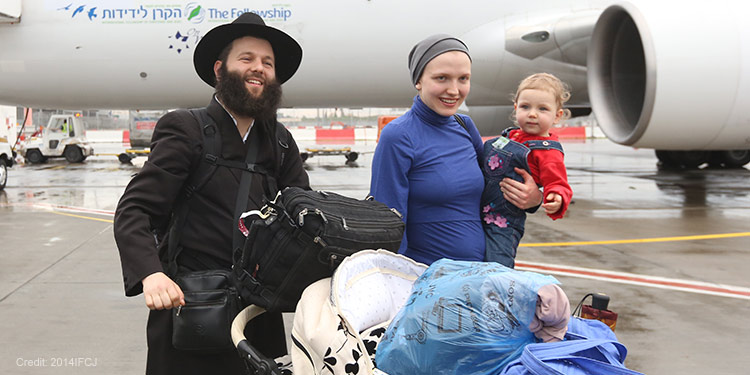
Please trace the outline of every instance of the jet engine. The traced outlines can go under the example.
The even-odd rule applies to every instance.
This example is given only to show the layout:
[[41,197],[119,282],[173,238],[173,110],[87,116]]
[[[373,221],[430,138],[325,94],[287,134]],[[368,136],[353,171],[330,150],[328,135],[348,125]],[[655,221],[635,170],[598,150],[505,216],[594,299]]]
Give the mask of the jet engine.
[[743,2],[698,6],[668,2],[639,2],[638,6],[628,3],[612,5],[605,9],[596,22],[587,54],[587,76],[589,97],[600,127],[611,140],[624,145],[655,149],[660,161],[668,165],[695,167],[706,162],[733,167],[742,166],[750,161],[750,83],[750,28],[743,26],[743,17],[750,13],[750,6]]

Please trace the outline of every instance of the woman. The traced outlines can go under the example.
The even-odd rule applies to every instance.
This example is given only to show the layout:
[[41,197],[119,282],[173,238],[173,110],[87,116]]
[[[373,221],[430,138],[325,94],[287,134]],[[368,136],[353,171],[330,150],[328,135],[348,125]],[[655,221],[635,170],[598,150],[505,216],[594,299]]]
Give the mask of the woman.
[[[456,112],[470,91],[471,61],[468,49],[462,41],[448,35],[432,35],[414,46],[409,55],[409,66],[412,82],[418,92],[409,111],[383,128],[373,161],[370,194],[377,200],[397,209],[403,216],[406,226],[404,237],[399,252],[415,260],[428,264],[442,258],[483,262],[485,254],[485,241],[479,215],[480,200],[484,186],[484,180],[477,161],[477,154],[482,152],[482,140],[476,127],[468,116],[459,115],[463,125],[457,121]],[[524,183],[508,179],[500,184],[509,202],[523,209],[539,206],[542,195],[527,172],[519,170],[524,178]]]

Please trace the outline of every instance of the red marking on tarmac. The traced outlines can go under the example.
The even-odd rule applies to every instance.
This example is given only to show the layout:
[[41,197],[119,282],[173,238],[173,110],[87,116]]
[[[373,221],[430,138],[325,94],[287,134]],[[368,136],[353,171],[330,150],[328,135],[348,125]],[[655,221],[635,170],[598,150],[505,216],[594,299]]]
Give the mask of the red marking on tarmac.
[[661,286],[691,290],[698,292],[705,292],[718,293],[732,295],[746,298],[750,298],[750,291],[746,290],[736,290],[719,286],[704,285],[687,281],[661,279],[644,276],[629,275],[599,271],[568,268],[558,266],[533,264],[522,262],[516,262],[516,266],[523,268],[540,270],[574,275],[594,277],[603,279],[616,280],[657,286]]

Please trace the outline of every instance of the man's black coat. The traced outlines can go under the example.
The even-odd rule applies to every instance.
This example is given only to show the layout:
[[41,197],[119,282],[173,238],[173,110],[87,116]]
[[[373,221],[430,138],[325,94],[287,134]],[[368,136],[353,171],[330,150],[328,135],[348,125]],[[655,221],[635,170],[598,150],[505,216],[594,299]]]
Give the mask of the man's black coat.
[[[203,148],[203,140],[198,122],[187,110],[169,112],[159,120],[154,131],[149,158],[141,170],[129,183],[117,207],[114,223],[114,233],[120,254],[126,295],[133,296],[142,293],[141,279],[153,273],[164,271],[156,244],[163,240],[172,213],[192,172],[196,171]],[[233,218],[241,175],[240,170],[220,166],[206,184],[188,200],[190,208],[180,242],[183,248],[177,263],[194,271],[219,267],[230,270],[232,262],[232,236],[238,225]],[[171,343],[172,329],[172,310],[152,310],[149,315],[147,330],[148,354],[146,374],[200,374],[213,373],[242,374],[245,367],[236,352],[229,351],[212,354],[185,352],[174,349]],[[278,147],[283,147],[276,138],[276,127],[284,127],[273,119],[266,121],[256,120],[248,137],[261,137],[257,162],[274,176],[279,190],[292,185],[309,189],[309,181],[300,157],[298,147],[286,129],[279,129],[288,134],[283,162]],[[246,327],[245,334],[251,344],[271,359],[286,352],[282,315],[266,313],[254,319]],[[207,108],[209,116],[215,121],[221,136],[223,159],[244,162],[248,146],[243,141],[232,118],[216,100],[212,99]],[[255,174],[246,209],[257,209],[262,206],[266,180],[262,174]]]

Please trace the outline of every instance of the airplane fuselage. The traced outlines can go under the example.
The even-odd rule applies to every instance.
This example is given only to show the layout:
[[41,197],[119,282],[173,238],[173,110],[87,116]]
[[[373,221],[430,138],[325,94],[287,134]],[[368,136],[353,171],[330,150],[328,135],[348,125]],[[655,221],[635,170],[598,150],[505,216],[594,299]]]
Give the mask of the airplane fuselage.
[[[21,22],[0,25],[0,89],[0,102],[47,108],[82,108],[157,109],[205,105],[212,91],[193,71],[192,52],[202,35],[217,25],[230,22],[244,11],[261,13],[268,25],[280,28],[293,35],[304,48],[303,62],[295,77],[285,85],[284,105],[298,107],[408,107],[416,91],[409,81],[407,55],[416,42],[430,34],[445,33],[460,36],[470,47],[473,58],[472,91],[467,104],[483,106],[510,105],[509,97],[524,74],[540,70],[553,70],[572,86],[576,94],[573,103],[587,105],[584,67],[547,59],[533,62],[505,51],[504,27],[514,22],[526,22],[529,17],[524,7],[512,2],[481,2],[481,8],[468,5],[454,10],[424,1],[406,2],[392,1],[304,2],[281,5],[269,1],[252,3],[253,8],[240,1],[204,1],[196,12],[197,3],[189,3],[176,7],[164,7],[160,1],[91,1],[85,2],[25,0]],[[475,32],[477,25],[491,25],[494,33]],[[550,16],[571,10],[567,7],[559,7]],[[546,8],[556,2],[546,1],[537,4]]]
[[603,0],[564,2],[547,0],[490,2],[473,0],[459,4],[436,1],[357,0],[280,3],[266,0],[249,3],[238,0],[166,3],[153,0],[86,1],[60,0],[6,0],[0,7],[0,103],[30,107],[59,108],[159,109],[204,106],[213,90],[199,79],[193,69],[192,52],[201,37],[216,25],[229,23],[246,10],[260,14],[267,24],[290,33],[303,46],[303,63],[294,77],[284,85],[284,107],[408,107],[416,91],[410,82],[406,59],[413,44],[431,34],[446,33],[459,37],[468,45],[472,58],[471,91],[466,101],[468,112],[484,134],[496,134],[509,124],[510,99],[521,79],[535,72],[551,72],[569,84],[573,95],[567,106],[591,108],[607,137],[620,144],[666,150],[750,150],[750,114],[742,104],[750,101],[750,30],[742,16],[750,13],[749,3],[726,0],[681,4],[635,0],[625,3]]

